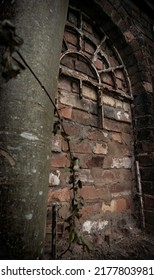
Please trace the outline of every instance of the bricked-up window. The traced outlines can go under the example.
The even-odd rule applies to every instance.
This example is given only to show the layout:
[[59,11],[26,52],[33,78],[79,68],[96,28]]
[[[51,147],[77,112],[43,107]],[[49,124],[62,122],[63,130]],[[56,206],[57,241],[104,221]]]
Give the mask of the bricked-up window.
[[[82,211],[83,217],[90,219],[99,219],[108,213],[119,212],[124,212],[130,209],[131,192],[133,179],[132,172],[133,144],[132,132],[131,101],[132,97],[130,83],[127,71],[119,54],[102,28],[91,22],[88,16],[77,10],[70,8],[68,14],[67,22],[65,30],[62,51],[61,55],[58,88],[56,102],[59,113],[63,118],[63,124],[67,133],[70,138],[70,145],[73,155],[79,159],[80,169],[80,178],[83,184],[81,194],[85,200],[85,205]],[[70,162],[67,144],[61,135],[54,135],[52,142],[51,175],[51,186],[49,192],[49,204],[55,200],[62,202],[62,207],[59,211],[59,217],[66,218],[68,212],[70,195],[69,186],[69,170]]]
[[[85,15],[79,11],[70,9],[68,13],[68,18],[65,30],[62,53],[60,63],[60,75],[66,76],[73,80],[76,85],[80,99],[82,99],[86,94],[84,90],[84,86],[95,89],[96,94],[91,97],[94,101],[97,101],[97,112],[99,117],[98,121],[100,128],[104,123],[104,117],[105,111],[103,106],[105,97],[107,95],[121,100],[126,100],[127,103],[132,97],[130,83],[127,71],[117,50],[111,43],[108,37],[105,33],[102,28],[96,27],[96,25],[90,22],[90,19]],[[124,120],[129,116],[123,111],[121,114]],[[120,118],[120,114],[116,116],[116,119]]]

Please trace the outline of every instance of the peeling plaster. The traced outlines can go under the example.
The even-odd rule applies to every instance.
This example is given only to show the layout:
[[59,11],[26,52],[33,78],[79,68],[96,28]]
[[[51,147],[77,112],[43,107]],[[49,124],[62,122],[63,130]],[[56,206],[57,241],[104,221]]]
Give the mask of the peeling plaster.
[[130,118],[129,114],[125,112],[124,114],[127,120],[130,120]]
[[118,111],[117,113],[117,117],[120,121],[121,117],[121,111]]
[[20,134],[21,137],[26,139],[34,141],[39,140],[39,138],[31,133],[25,132],[24,132]]
[[125,157],[123,158],[112,158],[112,161],[111,168],[131,168],[131,159],[129,157]]
[[102,230],[107,226],[109,222],[107,220],[101,221],[88,221],[87,219],[87,221],[83,223],[82,230],[83,231],[85,231],[89,233],[100,230]]
[[57,175],[55,175],[55,174],[51,172],[49,175],[49,185],[54,186],[58,186],[60,183],[60,171],[58,170],[56,170]]

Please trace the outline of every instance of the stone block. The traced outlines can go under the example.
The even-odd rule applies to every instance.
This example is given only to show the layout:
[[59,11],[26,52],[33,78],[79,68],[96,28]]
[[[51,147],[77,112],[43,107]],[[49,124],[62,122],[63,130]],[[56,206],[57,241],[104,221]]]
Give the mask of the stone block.
[[61,108],[60,111],[60,116],[64,118],[69,119],[71,120],[72,118],[72,108],[71,107],[67,107],[65,106]]

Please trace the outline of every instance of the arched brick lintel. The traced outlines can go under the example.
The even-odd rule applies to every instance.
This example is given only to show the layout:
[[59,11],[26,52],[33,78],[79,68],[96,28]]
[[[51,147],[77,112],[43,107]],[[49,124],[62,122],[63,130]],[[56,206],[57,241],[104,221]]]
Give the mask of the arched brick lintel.
[[120,1],[96,0],[91,0],[90,4],[89,6],[88,0],[82,1],[78,1],[70,0],[70,5],[75,6],[85,12],[97,25],[101,26],[117,49],[121,56],[127,69],[131,83],[132,88],[132,92],[135,97],[139,93],[146,91],[148,86],[148,91],[151,91],[148,85],[151,83],[151,79],[147,73],[148,71],[144,53],[141,45],[145,44],[143,36],[137,26],[132,22],[131,22],[128,14],[121,6]]

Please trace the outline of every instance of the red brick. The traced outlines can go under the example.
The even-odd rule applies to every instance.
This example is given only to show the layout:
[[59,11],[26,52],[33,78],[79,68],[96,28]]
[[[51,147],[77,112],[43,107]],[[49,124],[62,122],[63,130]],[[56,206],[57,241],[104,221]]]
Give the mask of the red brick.
[[111,186],[116,184],[119,183],[124,185],[126,183],[127,186],[128,182],[131,186],[132,178],[132,174],[130,169],[121,169],[123,170],[117,169],[106,169],[96,168],[92,168],[91,171],[91,173],[93,177],[95,186],[97,186],[100,188],[102,188],[106,186],[111,187]]
[[90,168],[90,166],[88,166],[88,162],[89,162],[91,158],[91,154],[86,154],[82,153],[84,154],[77,153],[73,153],[75,157],[79,158],[79,164],[80,168],[85,169]]
[[114,85],[113,80],[111,76],[112,75],[110,75],[107,73],[103,73],[102,78],[102,82],[108,85],[114,86],[112,85]]
[[74,67],[74,57],[69,55],[65,55],[61,61],[61,64],[69,68],[73,69]]
[[131,189],[130,181],[126,180],[128,181],[123,182],[125,183],[119,182],[115,183],[117,184],[112,184],[110,187],[110,191],[112,194],[117,193],[121,193],[125,191],[130,191]]
[[85,51],[90,54],[93,54],[95,50],[95,48],[91,45],[85,42]]
[[96,204],[93,204],[85,206],[81,209],[81,213],[84,218],[88,218],[88,217],[92,218],[92,216],[96,215],[94,214],[99,214],[101,210],[101,205],[98,203],[94,203]]
[[106,136],[108,135],[101,130],[95,129],[97,130],[89,130],[88,137],[89,140],[98,141],[100,141],[107,142],[108,138]]
[[53,167],[57,168],[64,167],[62,168],[66,167],[69,167],[70,165],[70,161],[67,157],[67,154],[62,153],[64,154],[62,154],[52,153],[51,162],[51,166],[53,169]]
[[70,107],[63,106],[59,111],[60,116],[67,119],[71,119],[72,117],[72,108]]
[[133,136],[127,133],[122,133],[122,142],[126,144],[128,147],[129,148],[131,149],[133,144]]
[[59,89],[63,89],[70,92],[71,90],[71,83],[69,79],[64,78],[60,78],[58,82],[58,87]]
[[69,122],[64,122],[64,125],[63,123],[66,133],[71,136],[80,136],[81,131],[81,127],[77,124],[76,124]]
[[78,42],[77,35],[73,34],[69,32],[65,31],[64,37],[66,40],[68,42],[76,46]]
[[123,157],[130,156],[132,155],[132,151],[125,143],[123,144],[113,141],[110,141],[108,144],[109,149],[108,150],[108,154],[112,156],[113,157],[120,157],[118,156]]
[[66,91],[62,91],[61,89],[60,100],[61,103],[66,105],[69,106],[86,111],[87,112],[94,113],[92,114],[97,114],[97,103],[93,101],[89,100],[83,97],[81,101],[78,94],[71,94]]
[[73,109],[72,120],[77,122],[78,123],[84,124],[85,126],[90,125],[96,127],[98,126],[98,117],[86,112],[81,111],[77,109]]
[[127,201],[125,198],[122,198],[118,199],[114,199],[109,203],[107,204],[103,203],[102,206],[102,210],[103,212],[107,212],[108,211],[113,213],[114,212],[123,212],[129,209],[129,204],[128,206]]
[[121,132],[121,128],[117,121],[110,120],[106,118],[104,120],[104,128],[110,131],[114,131]]
[[103,68],[103,64],[101,60],[99,59],[97,59],[94,64],[95,64],[96,68],[100,70],[104,69]]
[[116,177],[113,171],[109,170],[104,170],[100,168],[92,168],[92,175],[94,179],[94,184],[97,186],[102,187],[107,184],[111,184],[115,182],[116,182]]
[[118,142],[121,143],[122,143],[122,140],[121,133],[112,133],[112,138],[113,140]]
[[71,200],[70,199],[70,192],[69,188],[61,188],[57,190],[53,189],[55,188],[50,188],[49,192],[48,193],[48,202],[58,201],[62,202]]
[[89,76],[96,79],[96,78],[91,69],[87,63],[82,61],[77,61],[76,59],[75,64],[75,70],[76,70],[85,74],[88,76]]
[[99,168],[103,168],[104,160],[104,156],[93,156],[88,160],[86,160],[86,164],[88,168],[99,167]]
[[84,85],[82,89],[83,95],[84,97],[90,99],[94,100],[95,102],[97,99],[97,94],[95,89],[91,87],[85,86]]
[[100,190],[97,189],[93,186],[85,186],[80,190],[80,194],[84,199],[85,200],[95,200],[100,198]]
[[113,98],[109,96],[105,95],[103,95],[102,98],[103,104],[105,104],[113,107],[114,105],[115,107],[116,100]]
[[75,153],[91,154],[92,150],[90,145],[89,144],[89,143],[84,142],[78,143],[74,144],[76,143],[72,143],[70,140],[70,143],[71,151]]
[[127,210],[128,208],[126,199],[122,198],[121,199],[117,199],[116,202],[116,209],[114,209],[118,212],[122,212]]

